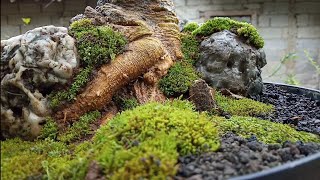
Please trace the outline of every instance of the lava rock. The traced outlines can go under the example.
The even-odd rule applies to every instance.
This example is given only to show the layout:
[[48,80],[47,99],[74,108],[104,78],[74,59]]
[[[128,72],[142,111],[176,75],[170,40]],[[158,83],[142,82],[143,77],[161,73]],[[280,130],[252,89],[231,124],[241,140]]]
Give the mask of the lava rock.
[[199,60],[196,64],[197,71],[201,72],[204,79],[212,86],[219,89],[225,88],[236,94],[241,94],[247,96],[252,96],[262,93],[263,85],[261,75],[261,68],[266,65],[266,59],[264,51],[262,49],[258,49],[245,43],[245,41],[230,31],[225,30],[213,34],[208,38],[201,42],[200,51],[200,56]]
[[278,122],[292,125],[296,129],[300,131],[304,131],[309,132],[320,135],[320,107],[319,100],[313,100],[303,95],[294,94],[287,91],[276,85],[272,84],[267,84],[264,88],[263,93],[259,96],[252,98],[259,101],[264,103],[271,104],[275,107],[275,112],[271,114],[267,115],[257,116],[260,118],[269,120],[274,122]]
[[260,171],[297,159],[305,157],[305,155],[309,155],[320,151],[320,144],[313,143],[291,142],[285,142],[282,144],[272,144],[268,145],[260,142],[253,136],[247,139],[238,136],[232,133],[227,133],[222,137],[221,148],[216,152],[206,153],[198,155],[190,155],[179,158],[179,169],[175,179],[187,179],[192,177],[196,177],[200,179],[214,180],[227,179],[231,177],[243,175]]
[[200,111],[210,111],[215,108],[216,108],[216,103],[214,100],[214,89],[208,86],[208,84],[203,80],[196,80],[192,86],[190,87],[189,94],[190,99],[195,105],[197,110]]

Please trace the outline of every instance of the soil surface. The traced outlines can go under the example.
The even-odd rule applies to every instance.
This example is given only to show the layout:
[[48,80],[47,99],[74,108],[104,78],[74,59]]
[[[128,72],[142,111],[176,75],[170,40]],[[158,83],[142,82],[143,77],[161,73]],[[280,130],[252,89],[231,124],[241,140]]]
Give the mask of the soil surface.
[[289,124],[291,124],[298,130],[309,132],[320,135],[320,100],[311,100],[311,98],[306,97],[303,95],[299,95],[288,92],[275,85],[264,85],[263,95],[255,99],[265,103],[271,104],[275,106],[276,112],[271,115],[267,116],[260,116],[260,118],[270,120],[274,122],[279,122]]
[[222,137],[221,147],[219,151],[198,155],[192,155],[181,157],[179,159],[180,166],[177,175],[174,179],[180,180],[184,179],[193,180],[199,179],[216,180],[227,179],[231,177],[247,174],[264,170],[276,166],[280,165],[286,162],[296,160],[320,151],[320,144],[296,142],[297,143],[286,142],[281,145],[279,144],[267,145],[258,141],[254,135],[250,139],[245,139],[231,133],[228,133]]

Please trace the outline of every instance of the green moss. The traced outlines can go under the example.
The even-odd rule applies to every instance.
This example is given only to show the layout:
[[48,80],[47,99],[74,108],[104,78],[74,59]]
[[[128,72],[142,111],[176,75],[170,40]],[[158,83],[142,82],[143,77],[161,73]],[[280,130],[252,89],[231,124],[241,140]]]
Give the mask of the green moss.
[[181,39],[182,51],[184,55],[184,60],[182,61],[186,62],[191,65],[194,65],[197,60],[198,60],[199,56],[199,43],[196,38],[192,35],[188,33],[183,33],[181,37]]
[[141,142],[147,139],[154,138],[158,132],[163,131],[169,134],[172,133],[177,133],[179,154],[187,154],[194,153],[198,151],[210,149],[211,150],[216,150],[219,144],[216,135],[216,131],[208,120],[206,116],[193,111],[190,107],[194,107],[189,102],[181,101],[187,105],[181,105],[181,103],[168,103],[164,105],[157,103],[150,103],[125,112],[111,120],[108,125],[99,129],[95,137],[95,141],[100,142],[105,141],[108,136],[119,139],[122,145],[126,145],[126,147],[132,146],[132,143],[136,141]]
[[219,129],[222,134],[229,131],[237,134],[248,139],[251,135],[255,135],[260,141],[271,144],[274,143],[281,143],[285,141],[290,141],[294,142],[298,141],[309,142],[320,142],[320,137],[317,135],[309,133],[296,130],[288,125],[284,124],[271,122],[266,120],[262,120],[257,118],[249,117],[237,116],[233,116],[232,118],[227,120],[219,118],[213,118]]
[[205,115],[194,112],[194,106],[186,101],[177,100],[163,104],[154,102],[143,105],[131,110],[125,111],[113,119],[105,126],[98,130],[93,140],[98,162],[105,169],[105,173],[108,175],[108,179],[121,179],[125,178],[134,179],[153,179],[165,179],[173,176],[176,172],[177,155],[183,155],[200,152],[209,151],[215,151],[219,146],[219,142],[217,134],[217,130]]
[[183,28],[183,32],[192,32],[199,27],[198,23],[194,22],[189,22],[191,23],[187,23]]
[[259,34],[256,28],[252,25],[248,23],[244,22],[239,22],[228,18],[217,17],[207,21],[201,26],[192,32],[193,35],[198,36],[208,36],[212,34],[213,33],[218,32],[224,30],[229,30],[247,39],[249,43],[253,45],[258,48],[262,48],[264,45],[264,41],[262,37]]
[[161,91],[167,96],[178,96],[187,92],[190,87],[195,80],[199,78],[192,66],[186,63],[181,62],[177,62],[170,68],[168,72],[159,82],[159,86]]
[[51,159],[65,155],[68,151],[67,147],[63,143],[57,142],[50,140],[43,140],[35,142],[23,141],[20,139],[12,139],[1,142],[1,179],[26,179],[33,176],[41,176],[43,172],[42,162],[46,159]]
[[90,134],[90,124],[100,117],[101,116],[99,111],[95,111],[88,113],[80,117],[78,121],[77,121],[64,133],[59,135],[58,138],[61,141],[67,143],[69,143],[73,141],[78,140],[82,137],[86,135]]
[[125,98],[117,96],[113,98],[115,99],[114,100],[118,106],[120,106],[121,111],[132,109],[138,106],[139,104],[139,103],[136,98],[132,97],[133,98]]
[[177,169],[176,163],[177,163],[178,154],[176,150],[177,145],[175,141],[175,137],[172,135],[168,135],[164,132],[162,132],[153,139],[148,140],[143,142],[138,146],[134,147],[129,150],[124,150],[118,153],[122,156],[115,156],[117,162],[122,161],[118,158],[125,157],[131,157],[126,161],[125,161],[121,168],[118,169],[114,174],[111,179],[126,179],[128,176],[132,179],[165,179],[169,177],[173,177],[176,173]]
[[42,128],[40,134],[38,138],[41,139],[45,139],[47,138],[51,139],[55,139],[57,138],[58,130],[59,132],[58,127],[58,126],[56,122],[50,117],[46,119],[46,123]]
[[93,26],[91,19],[83,19],[73,22],[70,26],[69,32],[77,41],[77,49],[80,56],[80,65],[82,68],[79,73],[75,77],[72,82],[71,86],[66,90],[54,92],[49,96],[50,102],[50,107],[55,108],[59,106],[64,101],[70,101],[74,100],[79,92],[87,83],[90,79],[91,74],[93,69],[109,62],[113,59],[119,54],[123,52],[124,48],[127,43],[127,41],[123,35],[118,32],[114,31],[111,27],[105,26]]
[[76,38],[78,51],[82,61],[85,65],[94,66],[99,66],[106,63],[115,58],[118,54],[122,53],[124,48],[127,43],[127,41],[122,34],[113,30],[111,27],[105,26],[93,26],[89,19],[83,19],[73,22],[70,26],[70,34]]
[[92,66],[89,66],[81,70],[79,74],[77,74],[73,80],[73,82],[68,90],[59,91],[50,95],[49,98],[50,104],[48,105],[52,108],[55,108],[59,106],[60,105],[62,101],[71,101],[75,99],[76,97],[76,96],[80,90],[82,88],[86,85],[90,78],[93,68]]
[[274,107],[272,105],[266,104],[256,101],[247,98],[239,99],[239,100],[227,97],[222,95],[218,92],[216,92],[215,97],[215,99],[220,108],[225,111],[231,114],[231,115],[246,116],[250,116],[263,115],[271,113],[274,111]]

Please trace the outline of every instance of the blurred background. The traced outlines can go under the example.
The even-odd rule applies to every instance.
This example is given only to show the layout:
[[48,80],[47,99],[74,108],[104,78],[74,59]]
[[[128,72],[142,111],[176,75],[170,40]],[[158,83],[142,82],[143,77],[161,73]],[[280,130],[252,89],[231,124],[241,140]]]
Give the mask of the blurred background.
[[[229,17],[236,20],[249,22],[255,26],[265,40],[265,45],[264,49],[266,53],[268,64],[263,69],[263,77],[264,81],[278,82],[303,86],[311,88],[320,89],[320,0],[173,0],[176,7],[176,12],[182,24],[189,22],[195,22],[202,23],[208,19],[215,17]],[[86,6],[90,6],[95,7],[96,0],[1,0],[1,39],[6,39],[24,33],[33,28],[46,25],[65,26],[67,27],[71,18],[76,15],[83,12]]]

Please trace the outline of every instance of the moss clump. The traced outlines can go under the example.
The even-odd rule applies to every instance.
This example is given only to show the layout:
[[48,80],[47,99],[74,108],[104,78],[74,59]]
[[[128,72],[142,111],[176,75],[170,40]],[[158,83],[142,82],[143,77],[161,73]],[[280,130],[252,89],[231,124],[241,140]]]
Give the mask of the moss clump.
[[107,126],[100,128],[95,137],[96,141],[105,141],[107,134],[116,137],[122,141],[119,142],[127,147],[131,146],[134,141],[143,142],[144,140],[156,137],[158,132],[163,131],[167,133],[167,134],[176,133],[177,137],[179,153],[183,155],[205,150],[216,150],[219,145],[216,134],[216,130],[208,120],[206,116],[193,111],[194,109],[193,105],[186,101],[169,103],[164,105],[159,103],[150,103],[125,112],[111,120]]
[[198,23],[194,22],[189,22],[191,23],[188,23],[184,26],[182,31],[185,32],[190,32],[190,33],[197,29],[199,27]]
[[264,45],[264,41],[262,37],[259,34],[256,28],[252,25],[248,23],[244,22],[239,22],[228,18],[217,17],[207,21],[201,26],[192,32],[193,35],[198,36],[208,36],[216,32],[218,32],[224,30],[228,30],[233,32],[243,37],[248,40],[248,42],[258,48],[262,48]]
[[73,124],[65,133],[59,135],[58,138],[61,141],[67,143],[69,143],[73,141],[78,140],[82,137],[86,135],[90,134],[90,124],[100,117],[101,116],[99,111],[92,111],[94,112],[90,112],[80,117],[80,119]]
[[49,118],[51,117],[47,118],[46,123],[42,128],[40,134],[39,139],[45,139],[47,138],[52,139],[56,139],[58,134],[58,130],[59,131],[57,123],[51,118]]
[[257,118],[239,116],[235,116],[230,119],[213,118],[217,125],[221,133],[224,133],[230,131],[235,133],[243,137],[248,138],[252,135],[255,135],[258,139],[260,141],[271,144],[276,143],[282,143],[286,141],[290,141],[294,142],[298,141],[309,142],[320,142],[320,137],[317,135],[309,133],[296,130],[288,125],[284,124],[271,122],[266,120],[262,120]]
[[178,96],[187,92],[190,87],[195,80],[199,78],[192,66],[186,63],[180,62],[178,62],[175,64],[169,69],[168,74],[163,77],[159,82],[159,86],[161,91],[167,96]]
[[181,39],[182,51],[184,55],[184,59],[183,61],[191,65],[194,65],[197,60],[198,60],[199,56],[199,43],[196,38],[192,35],[188,33],[184,33],[181,35]]
[[117,96],[113,98],[115,102],[120,108],[121,111],[123,111],[135,108],[136,107],[140,104],[139,103],[136,98],[133,97],[129,98],[122,97],[118,96]]
[[130,179],[149,179],[154,178],[165,179],[175,174],[178,155],[184,155],[198,152],[211,151],[215,151],[219,146],[219,142],[216,129],[206,116],[193,111],[194,108],[192,104],[186,101],[177,100],[166,104],[154,103],[156,102],[140,106],[132,110],[125,111],[113,119],[105,126],[99,129],[94,138],[94,145],[97,149],[97,160],[111,177],[110,179],[120,179],[126,177]]
[[114,31],[111,27],[105,26],[93,26],[91,20],[87,19],[83,19],[73,22],[70,26],[70,34],[76,38],[78,51],[82,61],[85,65],[98,66],[107,63],[111,60],[115,58],[118,54],[122,53],[125,46],[127,42],[123,35],[118,32]]
[[215,95],[215,99],[217,103],[222,109],[223,110],[231,114],[231,115],[246,116],[250,116],[263,115],[271,113],[274,111],[274,107],[272,105],[266,104],[256,101],[247,98],[239,99],[239,100],[227,97],[222,95],[218,92]]

